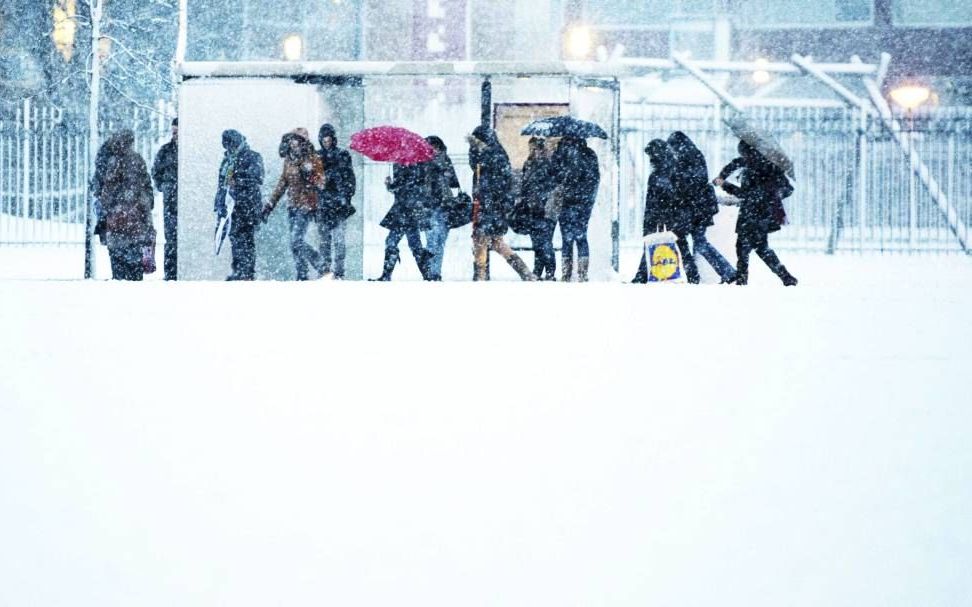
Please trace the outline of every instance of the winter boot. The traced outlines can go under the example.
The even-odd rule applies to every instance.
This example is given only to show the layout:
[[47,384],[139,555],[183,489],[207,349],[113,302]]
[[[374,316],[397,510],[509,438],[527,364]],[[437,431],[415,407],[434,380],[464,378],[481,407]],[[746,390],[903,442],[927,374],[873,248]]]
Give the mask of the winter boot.
[[383,267],[383,272],[380,277],[370,280],[375,281],[391,281],[393,271],[395,266],[399,260],[399,255],[397,250],[386,249]]
[[781,266],[781,272],[777,274],[781,279],[784,286],[795,286],[798,284],[798,280],[794,276],[788,272],[784,266]]
[[563,259],[562,276],[562,282],[571,282],[572,279],[573,261],[571,258],[566,257]]
[[414,255],[417,265],[424,280],[429,281],[433,279],[429,269],[430,264],[435,255],[430,251],[423,248],[414,252]]
[[510,265],[524,281],[537,281],[538,279],[536,275],[530,271],[526,264],[518,255],[514,254],[509,258],[507,260]]
[[648,273],[647,260],[645,255],[643,254],[638,270],[636,274],[630,282],[634,284],[646,284],[648,281]]
[[589,257],[578,257],[578,282],[588,282],[589,262]]

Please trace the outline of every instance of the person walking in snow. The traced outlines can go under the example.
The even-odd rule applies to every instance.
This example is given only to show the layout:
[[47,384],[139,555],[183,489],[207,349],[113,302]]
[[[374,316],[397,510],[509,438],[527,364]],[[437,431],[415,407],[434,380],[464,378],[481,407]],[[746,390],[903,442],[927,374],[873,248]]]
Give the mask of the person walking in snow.
[[356,180],[350,154],[337,146],[335,128],[329,124],[323,124],[319,131],[320,156],[324,172],[324,185],[320,193],[318,217],[318,230],[320,238],[320,253],[324,273],[333,272],[334,279],[343,279],[345,275],[346,241],[346,221],[356,211],[350,202],[356,191]]
[[279,149],[280,156],[285,160],[280,178],[263,211],[265,221],[286,192],[288,199],[288,216],[290,227],[290,244],[294,260],[297,280],[302,281],[308,279],[308,264],[323,275],[324,269],[320,254],[303,240],[309,224],[317,219],[319,192],[324,186],[324,171],[322,163],[311,142],[306,129],[298,128],[283,136]]
[[143,279],[143,247],[154,247],[155,235],[151,213],[154,206],[154,197],[151,178],[144,160],[134,149],[134,133],[130,130],[123,130],[107,139],[96,157],[96,171],[92,181],[92,193],[99,200],[101,208],[101,234],[109,252],[113,280],[139,281]]
[[580,282],[587,282],[588,276],[590,251],[587,236],[588,226],[596,199],[600,178],[599,165],[596,153],[588,147],[585,139],[569,136],[561,140],[551,160],[562,203],[559,218],[562,240],[562,277],[565,282],[571,281],[573,272],[574,246],[577,250],[577,277]]
[[178,118],[174,118],[171,124],[171,140],[160,148],[153,163],[152,174],[156,189],[163,194],[163,222],[165,243],[163,268],[165,280],[177,280],[177,238],[178,192]]
[[460,185],[452,162],[448,155],[446,146],[442,139],[433,135],[425,138],[436,152],[435,158],[429,163],[427,176],[429,189],[429,197],[427,204],[429,211],[429,228],[426,234],[426,245],[430,255],[428,269],[429,280],[440,281],[445,247],[449,232],[448,206],[453,199],[453,189],[458,189]]
[[538,279],[555,280],[556,268],[556,259],[553,242],[556,220],[548,215],[548,204],[556,183],[551,162],[543,138],[534,137],[529,140],[529,155],[523,166],[521,188],[521,202],[525,205],[532,223],[530,234],[535,257],[534,264],[534,273]]
[[[648,180],[643,225],[643,235],[668,230],[675,234],[677,246],[681,255],[687,278],[690,283],[699,283],[698,271],[688,243],[687,237],[692,228],[694,210],[692,206],[685,205],[675,189],[673,176],[676,165],[675,155],[666,141],[656,139],[651,141],[645,149],[652,167],[652,172]],[[632,279],[633,283],[648,283],[648,261],[643,253],[636,276]]]
[[[740,141],[738,148],[740,156],[729,163],[713,182],[728,193],[740,199],[740,210],[736,225],[737,243],[737,263],[735,283],[741,285],[748,284],[749,253],[754,251],[781,280],[785,286],[795,286],[798,280],[788,272],[768,243],[768,234],[780,230],[785,221],[785,212],[782,201],[793,193],[793,188],[783,171],[746,142]],[[742,169],[741,182],[738,186],[726,181],[734,172]]]
[[249,281],[255,279],[255,234],[261,221],[262,201],[261,189],[264,178],[264,168],[262,156],[249,147],[244,136],[236,130],[227,130],[222,133],[221,142],[224,149],[224,157],[220,166],[215,207],[218,216],[225,216],[227,212],[225,198],[228,193],[234,202],[230,226],[230,238],[232,258],[232,271],[226,280],[238,280]]
[[719,211],[715,190],[709,180],[707,164],[703,154],[689,137],[679,130],[670,135],[667,141],[675,157],[675,164],[672,181],[680,206],[692,209],[690,233],[692,237],[693,256],[697,258],[701,254],[718,273],[723,283],[732,282],[735,276],[735,270],[725,258],[706,238],[706,231],[709,226],[714,225],[714,217]]
[[498,252],[524,281],[534,281],[538,279],[503,238],[509,227],[507,218],[513,207],[513,183],[512,170],[508,155],[492,129],[478,125],[467,139],[470,146],[470,162],[474,175],[474,198],[478,205],[474,204],[473,231],[474,281],[488,280],[487,271],[488,256],[490,251]]
[[377,281],[390,281],[396,264],[400,261],[399,244],[402,238],[406,238],[423,279],[430,280],[429,265],[432,255],[422,244],[420,230],[429,228],[429,212],[426,206],[430,197],[428,178],[431,161],[410,165],[393,164],[393,175],[385,181],[388,190],[394,194],[394,203],[379,224],[389,230],[385,243],[383,271]]

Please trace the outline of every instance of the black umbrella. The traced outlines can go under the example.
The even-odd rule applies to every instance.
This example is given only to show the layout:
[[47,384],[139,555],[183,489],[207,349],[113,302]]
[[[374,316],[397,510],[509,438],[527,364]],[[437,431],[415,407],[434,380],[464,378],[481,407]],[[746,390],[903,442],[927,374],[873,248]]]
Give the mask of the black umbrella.
[[566,137],[571,136],[581,138],[596,138],[607,139],[609,135],[599,126],[591,122],[580,120],[570,116],[556,116],[537,120],[529,124],[522,130],[520,134],[542,137]]
[[733,112],[723,120],[735,135],[754,148],[791,178],[795,179],[794,164],[777,140],[771,135],[753,125],[745,113],[739,112]]

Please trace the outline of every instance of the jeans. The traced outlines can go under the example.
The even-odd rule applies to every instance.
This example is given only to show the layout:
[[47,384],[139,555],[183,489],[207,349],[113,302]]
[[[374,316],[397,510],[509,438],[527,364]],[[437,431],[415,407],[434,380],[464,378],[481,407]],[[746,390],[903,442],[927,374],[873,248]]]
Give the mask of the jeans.
[[587,238],[587,232],[592,208],[580,205],[564,206],[559,218],[562,238],[562,262],[565,274],[569,274],[573,266],[573,248],[576,243],[578,256],[583,259],[590,257],[589,246]]
[[713,268],[724,282],[729,282],[733,280],[736,274],[735,269],[725,258],[707,239],[705,235],[705,229],[703,228],[692,233],[693,247],[693,253],[696,255],[701,255]]
[[142,265],[141,252],[141,247],[137,245],[132,246],[120,247],[109,247],[109,253],[112,271],[112,280],[142,281],[144,270]]
[[345,273],[346,243],[346,221],[341,221],[331,228],[327,222],[318,220],[318,229],[321,245],[320,253],[322,261],[322,273],[332,272],[336,278],[343,278]]
[[292,208],[288,208],[288,215],[290,222],[290,241],[292,253],[294,258],[297,280],[308,280],[308,263],[320,272],[322,269],[321,258],[318,252],[304,241],[304,236],[310,223],[315,220],[315,212]]
[[431,227],[426,233],[427,248],[430,254],[427,271],[428,269],[429,280],[441,280],[441,271],[443,262],[445,245],[449,234],[449,227],[447,218],[445,212],[441,211],[437,211],[432,214],[430,221]]
[[535,255],[534,274],[539,278],[545,273],[548,280],[553,279],[556,271],[556,260],[553,242],[553,237],[557,222],[545,218],[536,220],[531,236],[531,240]]

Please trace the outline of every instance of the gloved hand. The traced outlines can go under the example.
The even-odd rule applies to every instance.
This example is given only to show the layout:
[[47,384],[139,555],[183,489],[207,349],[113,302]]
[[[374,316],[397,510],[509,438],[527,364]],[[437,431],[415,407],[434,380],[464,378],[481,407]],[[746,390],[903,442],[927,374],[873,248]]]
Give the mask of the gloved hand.
[[261,214],[261,222],[266,223],[270,215],[274,208],[268,204],[263,207]]

